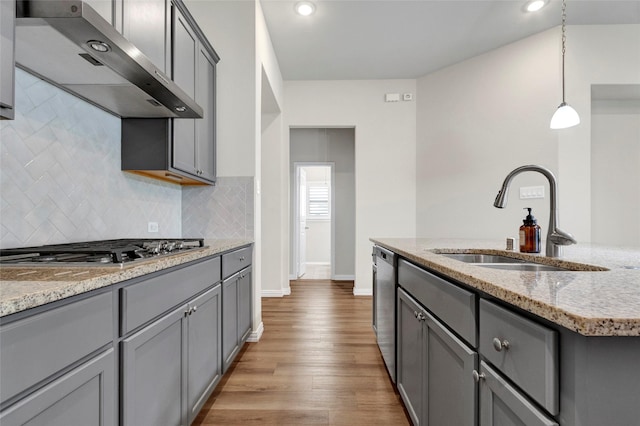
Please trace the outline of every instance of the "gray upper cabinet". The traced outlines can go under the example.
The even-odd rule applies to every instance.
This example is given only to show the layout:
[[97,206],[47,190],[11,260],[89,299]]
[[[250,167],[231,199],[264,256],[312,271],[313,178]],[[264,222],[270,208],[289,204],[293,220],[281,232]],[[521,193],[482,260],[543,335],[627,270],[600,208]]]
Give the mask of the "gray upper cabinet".
[[3,1],[0,1],[0,119],[13,119],[15,114],[14,108],[15,94],[14,84],[15,76],[14,44],[15,42],[15,1]]
[[171,18],[171,37],[170,50],[172,59],[171,75],[173,80],[203,108],[203,119],[122,119],[122,170],[183,185],[209,185],[215,183],[216,171],[216,150],[215,140],[216,118],[216,64],[220,59],[182,2],[175,0],[170,4]]
[[166,73],[170,66],[170,35],[169,31],[171,22],[169,0],[122,0],[122,35],[131,42],[161,70]]

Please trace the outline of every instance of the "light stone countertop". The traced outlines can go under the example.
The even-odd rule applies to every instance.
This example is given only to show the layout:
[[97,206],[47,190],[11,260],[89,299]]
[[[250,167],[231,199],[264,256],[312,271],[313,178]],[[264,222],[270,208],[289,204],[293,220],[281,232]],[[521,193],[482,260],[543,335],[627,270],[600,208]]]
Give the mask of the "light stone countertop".
[[55,267],[38,265],[34,266],[26,266],[8,265],[0,267],[0,317],[8,315],[117,283],[175,266],[251,244],[252,240],[238,239],[221,239],[219,240],[205,240],[205,247],[189,251],[182,254],[147,259],[129,264],[99,267],[75,266],[63,266]]
[[[522,254],[516,251],[505,251],[505,242],[479,240],[395,238],[370,238],[373,242],[388,249],[417,264],[422,265],[497,298],[585,336],[640,336],[640,249],[620,248],[583,244],[564,247],[564,256],[559,259],[548,258],[541,254]],[[558,266],[581,266],[566,262],[573,262],[607,268],[607,271],[565,271],[527,272],[492,269],[451,259],[438,254],[433,251],[462,252],[475,249],[490,254],[501,254]]]

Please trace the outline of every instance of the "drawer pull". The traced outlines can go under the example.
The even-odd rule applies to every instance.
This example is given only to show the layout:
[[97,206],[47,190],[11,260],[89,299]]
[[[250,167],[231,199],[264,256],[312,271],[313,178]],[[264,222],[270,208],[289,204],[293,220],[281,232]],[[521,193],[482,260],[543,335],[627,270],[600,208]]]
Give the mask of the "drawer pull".
[[483,373],[478,373],[478,371],[473,369],[472,376],[475,382],[479,382],[481,380],[485,379],[485,374]]
[[245,257],[243,256],[239,258],[239,262],[240,260],[241,262],[245,260]]
[[496,337],[492,341],[494,349],[499,352],[501,352],[504,348],[504,350],[508,350],[510,346],[509,342],[506,340],[500,340],[500,339]]

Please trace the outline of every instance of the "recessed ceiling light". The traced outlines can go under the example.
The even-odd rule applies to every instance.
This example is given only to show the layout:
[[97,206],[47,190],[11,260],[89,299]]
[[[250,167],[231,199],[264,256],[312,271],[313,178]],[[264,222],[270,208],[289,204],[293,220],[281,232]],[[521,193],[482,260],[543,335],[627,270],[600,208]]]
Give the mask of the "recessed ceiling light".
[[297,2],[294,7],[296,12],[300,15],[304,16],[308,16],[314,13],[316,9],[316,7],[314,3],[307,1],[300,1],[302,2]]
[[546,5],[547,1],[545,0],[529,0],[525,5],[525,9],[529,12],[533,12],[537,11],[541,9]]

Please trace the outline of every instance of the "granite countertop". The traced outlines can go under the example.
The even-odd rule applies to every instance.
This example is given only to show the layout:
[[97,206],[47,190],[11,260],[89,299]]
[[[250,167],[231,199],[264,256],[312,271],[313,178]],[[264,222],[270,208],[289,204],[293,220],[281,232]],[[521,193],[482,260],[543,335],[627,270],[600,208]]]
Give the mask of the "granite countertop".
[[244,246],[252,243],[252,240],[238,239],[221,239],[219,240],[205,240],[205,247],[188,251],[183,254],[154,258],[129,264],[98,267],[74,266],[26,266],[8,265],[0,268],[0,317],[15,313],[127,280]]
[[[451,239],[381,238],[371,238],[372,242],[389,249],[417,264],[422,265],[566,328],[587,336],[640,336],[640,249],[618,248],[584,244],[564,247],[564,256],[559,259],[547,258],[543,255],[522,254],[516,251],[505,251],[505,241],[495,241]],[[463,252],[474,249],[489,254],[500,254],[532,260],[552,265],[582,267],[572,262],[600,267],[606,271],[565,271],[527,272],[492,269],[451,259],[441,255],[436,252]]]

